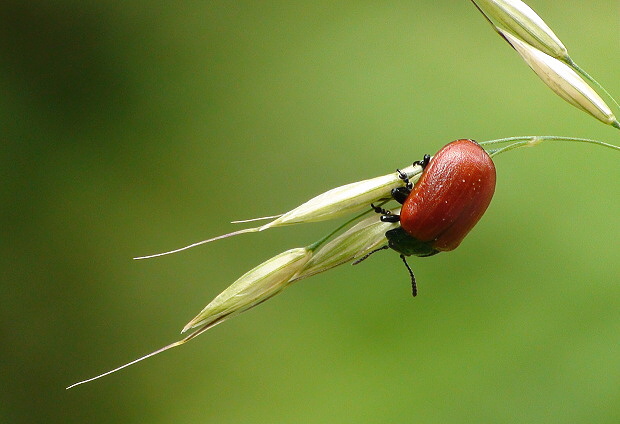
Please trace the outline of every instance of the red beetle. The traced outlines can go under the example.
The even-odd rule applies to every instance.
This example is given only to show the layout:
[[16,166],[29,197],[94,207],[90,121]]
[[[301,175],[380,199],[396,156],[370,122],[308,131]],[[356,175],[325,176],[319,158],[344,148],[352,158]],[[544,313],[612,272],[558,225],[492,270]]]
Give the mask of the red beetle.
[[[411,276],[413,295],[418,294],[414,275],[406,260],[406,256],[414,255],[422,257],[431,256],[443,251],[454,250],[480,219],[488,207],[494,193],[496,178],[495,166],[491,158],[481,146],[472,140],[461,139],[452,142],[445,146],[433,157],[426,155],[422,161],[413,162],[423,167],[423,172],[418,182],[413,187],[405,174],[398,170],[399,174],[406,185],[392,190],[392,197],[402,205],[400,215],[393,215],[384,209],[372,205],[375,211],[382,214],[381,220],[385,222],[400,222],[400,227],[386,232],[388,244],[374,251],[390,248],[396,250],[407,267]],[[363,261],[373,251],[356,262]]]

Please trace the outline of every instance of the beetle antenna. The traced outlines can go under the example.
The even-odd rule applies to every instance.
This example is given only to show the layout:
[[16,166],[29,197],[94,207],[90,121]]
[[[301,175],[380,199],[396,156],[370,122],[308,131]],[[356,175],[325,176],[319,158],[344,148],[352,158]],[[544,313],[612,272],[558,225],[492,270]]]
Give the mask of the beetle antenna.
[[371,251],[363,256],[359,259],[353,262],[352,265],[356,265],[368,258],[371,255],[379,251],[384,250],[390,248],[386,245]]
[[411,278],[412,288],[412,294],[414,298],[417,294],[417,289],[416,280],[414,274],[412,270],[408,264],[406,258],[402,253],[400,257],[405,265],[409,273]]

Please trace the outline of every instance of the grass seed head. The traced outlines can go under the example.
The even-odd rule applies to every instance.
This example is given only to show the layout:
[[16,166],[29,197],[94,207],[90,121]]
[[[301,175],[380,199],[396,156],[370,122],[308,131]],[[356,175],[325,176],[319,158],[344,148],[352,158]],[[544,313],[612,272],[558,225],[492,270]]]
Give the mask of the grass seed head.
[[[339,265],[349,262],[362,256],[370,251],[387,243],[385,232],[398,226],[398,223],[381,222],[379,215],[373,214],[373,215],[359,222],[355,225],[317,250],[313,256],[295,279],[299,280],[328,270]],[[398,208],[393,212],[398,214]]]
[[[260,227],[259,230],[300,223],[321,221],[341,217],[361,210],[368,207],[371,203],[390,198],[391,189],[402,186],[402,180],[396,172],[386,175],[352,183],[332,189],[313,198],[279,217],[273,221]],[[418,165],[403,168],[402,172],[406,174],[412,182],[416,182],[423,169]]]
[[609,107],[596,92],[593,88],[588,85],[573,69],[561,61],[524,42],[509,32],[500,30],[500,34],[508,41],[530,67],[542,80],[546,85],[562,98],[571,104],[606,124],[613,125],[617,120]]
[[245,311],[270,298],[285,288],[291,279],[297,275],[312,256],[312,251],[306,248],[295,248],[284,252],[264,262],[243,275],[214,299],[194,318],[184,327],[183,332],[192,328],[208,326],[212,323],[219,323],[226,319]]
[[506,30],[514,34],[529,44],[546,53],[558,59],[565,61],[569,60],[567,49],[556,35],[537,13],[525,3],[520,0],[472,0],[489,19],[495,22]]

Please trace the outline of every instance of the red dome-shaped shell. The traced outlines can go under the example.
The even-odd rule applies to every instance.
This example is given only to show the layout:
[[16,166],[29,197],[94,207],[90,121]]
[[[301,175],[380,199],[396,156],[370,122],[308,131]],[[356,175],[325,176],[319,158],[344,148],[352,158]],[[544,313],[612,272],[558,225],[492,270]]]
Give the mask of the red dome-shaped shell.
[[493,161],[483,148],[473,140],[461,139],[450,143],[442,148],[430,161],[424,170],[420,179],[416,184],[404,203],[400,213],[400,225],[409,235],[428,244],[438,251],[449,251],[455,249],[480,219],[486,210],[493,196],[496,182],[496,173]]

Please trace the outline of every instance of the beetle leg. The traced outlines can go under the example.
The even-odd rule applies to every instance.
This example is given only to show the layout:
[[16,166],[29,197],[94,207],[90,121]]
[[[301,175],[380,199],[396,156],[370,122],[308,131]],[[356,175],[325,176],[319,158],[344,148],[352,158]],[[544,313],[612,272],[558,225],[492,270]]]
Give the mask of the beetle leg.
[[416,280],[413,272],[406,260],[406,259],[405,255],[401,254],[400,257],[405,265],[410,275],[411,279],[412,289],[412,294],[414,298],[417,294],[417,289]]
[[431,157],[429,154],[425,154],[423,158],[423,160],[413,162],[413,166],[419,165],[424,170],[430,161]]
[[400,221],[400,215],[395,215],[390,212],[390,211],[375,205],[371,203],[371,207],[373,208],[375,212],[383,215],[379,218],[382,222],[386,222],[395,223]]
[[411,189],[408,187],[398,187],[391,190],[391,194],[394,200],[403,205],[405,201],[411,192]]
[[[392,189],[392,195],[399,203],[403,204],[410,191],[413,189],[413,184],[409,180],[408,176],[403,172],[399,169],[397,169],[398,176],[404,183],[406,187],[398,189]],[[430,161],[431,155],[425,154],[422,160],[413,162],[413,166],[418,165],[424,170]]]
[[380,219],[382,223],[383,222],[394,223],[400,222],[400,215],[388,214],[384,214],[386,215],[382,215]]
[[405,183],[405,187],[410,190],[414,187],[413,186],[409,180],[408,175],[403,172],[399,169],[396,170],[400,179]]
[[376,206],[372,203],[371,202],[371,207],[374,211],[375,213],[387,215],[388,214],[390,214],[390,212],[385,209],[380,207],[381,206]]

